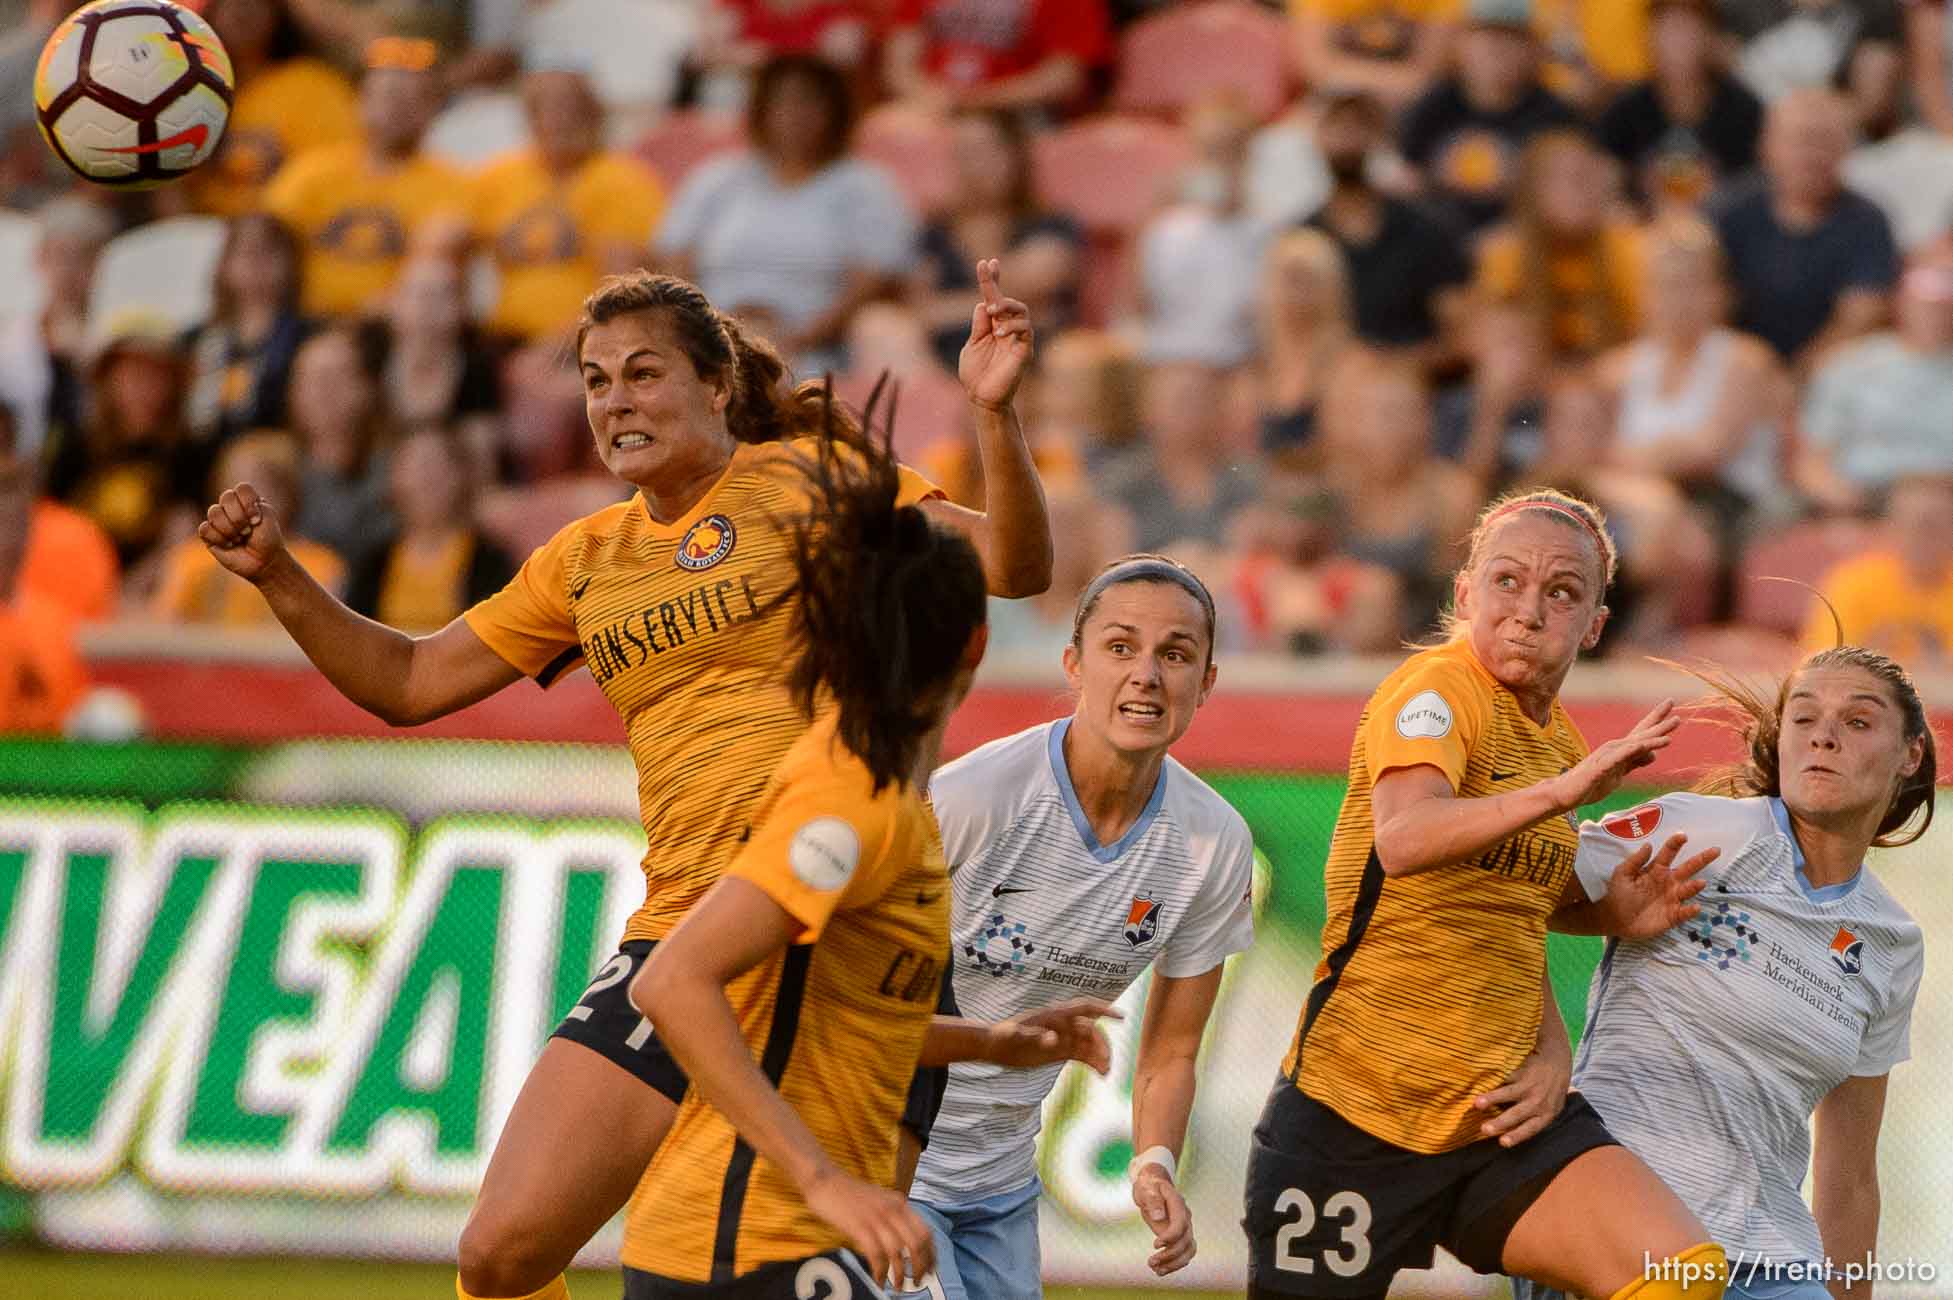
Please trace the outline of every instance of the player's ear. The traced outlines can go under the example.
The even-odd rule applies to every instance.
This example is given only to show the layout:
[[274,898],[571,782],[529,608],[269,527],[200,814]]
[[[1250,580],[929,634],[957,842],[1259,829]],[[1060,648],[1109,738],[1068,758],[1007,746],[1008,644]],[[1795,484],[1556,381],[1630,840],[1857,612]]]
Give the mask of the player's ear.
[[1196,702],[1196,707],[1205,703],[1214,688],[1218,673],[1218,665],[1210,659],[1205,671]]
[[1074,695],[1082,689],[1082,657],[1076,642],[1067,642],[1062,652],[1061,661],[1068,688]]
[[1581,643],[1581,649],[1591,651],[1597,645],[1611,612],[1605,604],[1598,607],[1588,630]]
[[1461,568],[1453,579],[1453,607],[1455,615],[1459,620],[1468,622],[1470,618],[1470,575],[1467,569]]

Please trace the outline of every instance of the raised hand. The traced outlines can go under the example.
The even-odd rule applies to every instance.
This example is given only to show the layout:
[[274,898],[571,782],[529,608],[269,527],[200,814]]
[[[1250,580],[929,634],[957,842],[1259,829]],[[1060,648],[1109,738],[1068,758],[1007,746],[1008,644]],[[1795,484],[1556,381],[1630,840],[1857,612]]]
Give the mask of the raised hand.
[[1099,1022],[1101,1018],[1122,1019],[1124,1015],[1110,1004],[1091,999],[1072,999],[993,1024],[985,1060],[1016,1068],[1026,1068],[1077,1059],[1102,1076],[1109,1071],[1111,1060],[1109,1040]]
[[1697,915],[1700,907],[1690,902],[1707,883],[1697,877],[1702,870],[1720,856],[1720,849],[1710,848],[1674,865],[1687,837],[1679,834],[1670,836],[1657,851],[1652,843],[1643,845],[1619,864],[1609,881],[1607,893],[1598,903],[1605,919],[1603,932],[1623,939],[1652,938]]
[[1653,762],[1656,755],[1670,744],[1682,720],[1671,700],[1665,700],[1639,721],[1628,734],[1598,746],[1580,763],[1559,777],[1553,789],[1556,803],[1564,810],[1572,810],[1594,802],[1613,792],[1630,773]]
[[895,1278],[897,1284],[926,1276],[934,1267],[934,1240],[929,1228],[901,1194],[869,1183],[830,1166],[812,1179],[802,1190],[807,1206],[819,1218],[840,1232],[867,1264],[871,1276],[877,1279]]
[[217,502],[207,510],[205,520],[197,527],[197,535],[224,568],[254,583],[259,581],[272,563],[285,553],[285,544],[275,510],[249,483],[243,483],[225,491]]
[[1010,403],[1023,373],[1034,354],[1034,332],[1025,303],[1001,295],[999,260],[987,259],[976,263],[981,300],[974,308],[970,336],[959,357],[958,375],[971,400],[980,405],[999,408]]

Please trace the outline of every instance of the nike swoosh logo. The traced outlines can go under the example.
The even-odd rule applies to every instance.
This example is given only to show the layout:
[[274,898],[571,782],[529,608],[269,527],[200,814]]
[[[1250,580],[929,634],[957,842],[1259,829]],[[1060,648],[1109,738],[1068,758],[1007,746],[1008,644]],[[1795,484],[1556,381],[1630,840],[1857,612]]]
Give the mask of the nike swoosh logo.
[[916,897],[916,904],[926,906],[932,904],[943,896],[941,892],[931,895],[926,895],[919,890]]
[[993,899],[1009,894],[1034,891],[1029,887],[1009,888],[999,885],[993,888]]
[[140,155],[153,154],[188,144],[200,150],[206,144],[209,134],[207,125],[199,123],[173,135],[148,144],[103,149],[105,153]]
[[1490,780],[1495,783],[1516,778],[1520,774],[1516,772],[1499,772],[1495,771],[1490,774]]
[[571,592],[569,597],[573,600],[580,599],[593,579],[586,577]]

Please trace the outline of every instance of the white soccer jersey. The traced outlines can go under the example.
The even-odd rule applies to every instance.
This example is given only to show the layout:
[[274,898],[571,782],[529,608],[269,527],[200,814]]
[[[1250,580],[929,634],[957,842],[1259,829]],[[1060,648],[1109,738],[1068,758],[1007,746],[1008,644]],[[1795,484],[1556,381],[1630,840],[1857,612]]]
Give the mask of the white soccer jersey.
[[1680,793],[1582,827],[1576,870],[1589,896],[1599,898],[1619,861],[1643,844],[1685,833],[1684,858],[1714,846],[1722,855],[1705,870],[1699,917],[1652,940],[1609,943],[1590,990],[1588,1025],[1572,1078],[1613,1132],[1677,1193],[1726,1250],[1777,1261],[1817,1261],[1825,1257],[1820,1234],[1800,1191],[1810,1158],[1808,1121],[1819,1100],[1850,1076],[1880,1076],[1909,1055],[1909,1020],[1924,961],[1921,929],[1867,869],[1842,884],[1812,890],[1782,803],[1770,798],[1735,799]]
[[[952,874],[952,958],[955,995],[964,1016],[995,1021],[1075,997],[1116,1000],[1150,964],[1168,978],[1201,975],[1252,944],[1253,841],[1244,820],[1210,787],[1169,756],[1151,798],[1133,827],[1115,844],[1099,845],[1078,804],[1061,752],[1069,718],[990,743],[937,771],[930,786]],[[1033,1177],[1041,1106],[1061,1071],[1058,1064],[1025,1071],[967,1061],[951,1066],[949,1088],[910,1193],[919,1200],[944,1205],[963,1204],[1024,1185]]]

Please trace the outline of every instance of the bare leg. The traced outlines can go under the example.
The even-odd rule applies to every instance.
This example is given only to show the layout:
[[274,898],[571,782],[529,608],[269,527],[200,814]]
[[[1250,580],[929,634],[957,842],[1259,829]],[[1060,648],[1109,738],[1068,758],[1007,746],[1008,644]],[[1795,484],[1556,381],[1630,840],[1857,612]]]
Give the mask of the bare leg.
[[1708,1232],[1680,1200],[1639,1158],[1620,1145],[1589,1149],[1565,1166],[1513,1227],[1502,1252],[1504,1270],[1577,1295],[1607,1297],[1644,1277],[1648,1259],[1659,1263],[1709,1239]]
[[578,1250],[626,1203],[675,1118],[676,1106],[667,1098],[603,1056],[579,1044],[552,1037],[524,1083],[494,1151],[479,1194],[459,1241],[458,1264],[462,1287],[477,1297],[526,1296],[566,1270]]

